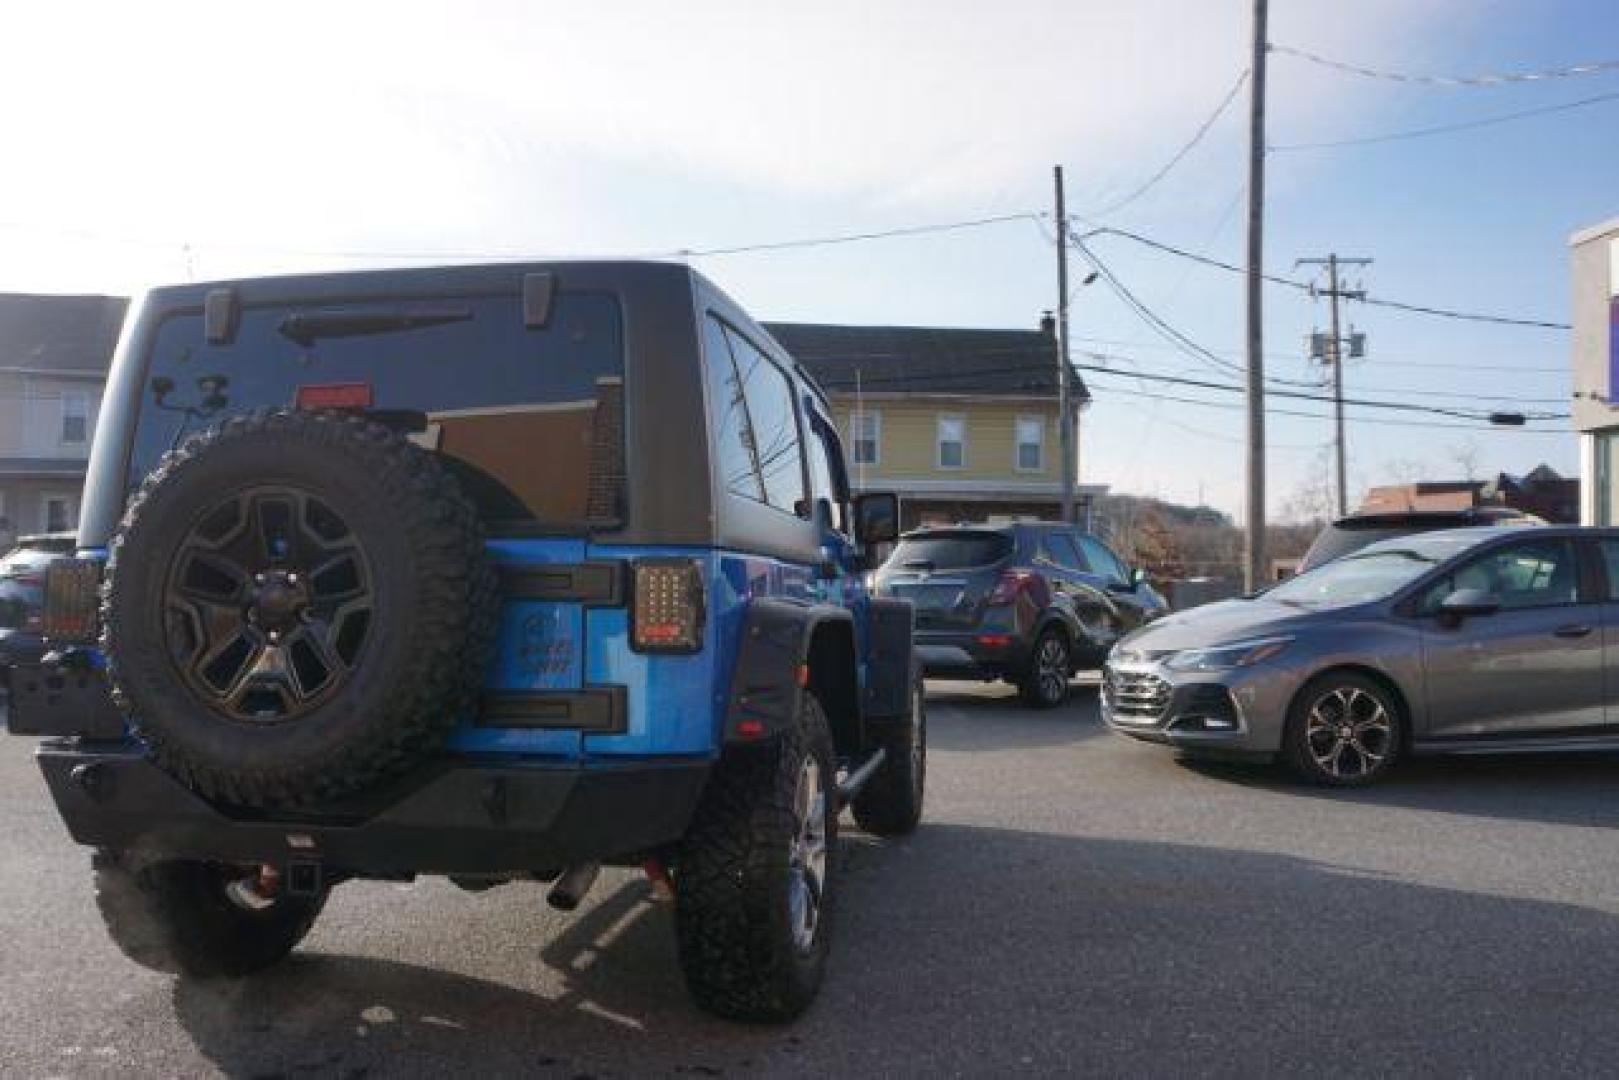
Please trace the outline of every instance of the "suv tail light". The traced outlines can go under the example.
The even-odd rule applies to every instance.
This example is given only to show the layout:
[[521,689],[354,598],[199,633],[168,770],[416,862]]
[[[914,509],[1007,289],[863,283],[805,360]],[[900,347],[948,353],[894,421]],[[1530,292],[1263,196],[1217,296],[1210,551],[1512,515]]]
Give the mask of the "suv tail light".
[[88,643],[96,638],[99,607],[99,591],[103,566],[99,560],[64,558],[52,562],[46,570],[41,630],[46,638],[60,643]]
[[1032,587],[1032,583],[1038,580],[1038,576],[1031,571],[1012,569],[1003,572],[985,601],[990,604],[1008,604],[1015,601],[1019,593]]
[[697,562],[685,559],[636,560],[633,566],[633,604],[631,614],[631,646],[641,652],[691,653],[700,650],[704,618],[703,578]]

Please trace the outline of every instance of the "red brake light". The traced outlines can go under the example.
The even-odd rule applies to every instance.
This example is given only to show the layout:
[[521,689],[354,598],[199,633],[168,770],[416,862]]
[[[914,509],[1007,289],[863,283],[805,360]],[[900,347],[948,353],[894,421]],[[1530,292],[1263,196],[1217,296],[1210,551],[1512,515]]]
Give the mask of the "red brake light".
[[1030,586],[1037,577],[1032,571],[1012,569],[1003,572],[987,599],[989,604],[1005,604],[1013,602],[1019,593]]
[[631,645],[639,652],[696,652],[701,648],[704,614],[702,574],[698,566],[693,560],[638,560],[633,567],[633,596]]
[[305,410],[336,409],[362,409],[371,407],[373,403],[373,389],[369,383],[335,383],[331,384],[311,384],[298,387],[295,402],[297,408]]

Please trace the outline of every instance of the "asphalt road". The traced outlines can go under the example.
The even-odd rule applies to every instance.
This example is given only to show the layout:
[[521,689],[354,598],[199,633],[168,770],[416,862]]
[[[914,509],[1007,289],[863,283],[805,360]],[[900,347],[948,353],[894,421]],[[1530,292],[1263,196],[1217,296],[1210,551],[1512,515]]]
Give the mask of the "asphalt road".
[[818,1005],[795,1026],[742,1027],[707,1018],[687,1002],[674,964],[669,911],[648,902],[645,883],[629,873],[606,874],[578,917],[550,913],[537,884],[468,895],[437,879],[410,885],[351,883],[339,889],[307,945],[274,972],[244,982],[182,983],[132,967],[105,940],[90,894],[87,854],[70,844],[29,761],[30,740],[0,738],[0,1074],[13,1075],[307,1076],[748,1074],[875,1075],[1050,1073],[1161,1074],[1612,1074],[1619,1043],[1619,760],[1418,762],[1375,791],[1343,795],[1297,788],[1267,769],[1195,769],[1101,729],[1092,689],[1078,689],[1070,709],[1041,715],[1018,709],[1002,690],[943,686],[931,698],[932,745],[928,818],[913,838],[881,843],[846,825],[835,960]]

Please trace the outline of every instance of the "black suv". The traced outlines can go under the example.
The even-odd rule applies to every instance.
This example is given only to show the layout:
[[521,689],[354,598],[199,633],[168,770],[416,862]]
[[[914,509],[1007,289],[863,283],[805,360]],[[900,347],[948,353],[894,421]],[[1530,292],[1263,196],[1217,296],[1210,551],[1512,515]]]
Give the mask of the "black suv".
[[927,528],[905,534],[876,577],[877,593],[911,600],[916,610],[916,646],[925,674],[933,678],[1004,679],[1018,686],[1026,702],[1035,707],[1052,708],[1065,700],[1069,677],[1077,668],[1099,666],[1116,639],[1167,610],[1161,597],[1102,542],[1082,530],[1057,523],[1021,523],[1002,526],[964,526]]
[[1493,525],[1544,525],[1542,519],[1512,508],[1486,506],[1455,510],[1417,510],[1356,514],[1333,521],[1322,530],[1304,556],[1297,572],[1301,573],[1342,557],[1381,540],[1436,530]]

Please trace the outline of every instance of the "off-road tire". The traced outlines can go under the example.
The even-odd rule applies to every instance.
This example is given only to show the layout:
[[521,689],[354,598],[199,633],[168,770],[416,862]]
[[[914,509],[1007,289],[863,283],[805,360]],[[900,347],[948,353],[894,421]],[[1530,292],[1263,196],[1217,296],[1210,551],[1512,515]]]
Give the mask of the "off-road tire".
[[923,684],[919,675],[913,682],[909,716],[884,731],[880,744],[887,753],[884,762],[853,799],[852,810],[855,821],[866,832],[880,836],[898,836],[913,832],[921,820],[925,790],[926,766],[926,721]]
[[241,976],[257,972],[283,959],[308,933],[325,904],[325,896],[308,897],[279,896],[265,909],[251,910],[230,899],[225,890],[226,878],[215,864],[192,861],[139,862],[105,849],[93,854],[96,902],[112,940],[127,957],[145,967],[160,972],[198,977]]
[[[727,754],[714,770],[678,856],[675,873],[678,952],[687,987],[701,1008],[726,1018],[758,1022],[782,1022],[797,1016],[811,1003],[823,978],[837,893],[835,758],[829,726],[817,700],[806,692],[797,725],[772,744]],[[795,831],[794,799],[805,757],[813,755],[828,786],[825,800],[827,857],[818,918],[811,947],[802,952],[794,942],[790,919],[790,851]]]
[[[1387,688],[1375,680],[1350,671],[1329,671],[1311,681],[1297,693],[1289,708],[1283,736],[1282,760],[1298,778],[1312,784],[1333,787],[1363,787],[1379,781],[1394,767],[1403,750],[1404,716],[1399,703]],[[1387,731],[1375,744],[1362,733],[1356,739],[1370,749],[1381,749],[1381,759],[1362,771],[1349,771],[1347,764],[1365,764],[1367,759],[1352,752],[1345,752],[1346,767],[1342,773],[1336,773],[1318,759],[1310,744],[1310,713],[1318,704],[1333,694],[1344,694],[1352,701],[1374,703],[1386,719]],[[1323,753],[1330,751],[1329,740],[1320,740]]]
[[[1018,687],[1021,700],[1028,707],[1038,709],[1053,709],[1063,704],[1068,698],[1068,680],[1073,668],[1073,646],[1065,632],[1057,626],[1047,626],[1036,638],[1030,650],[1027,668],[1019,678]],[[1061,671],[1059,692],[1042,665],[1042,657],[1050,649],[1061,649],[1060,666]]]
[[[498,607],[497,579],[484,557],[482,528],[475,509],[438,459],[382,425],[341,414],[277,409],[234,416],[192,437],[164,458],[134,494],[112,543],[102,598],[102,639],[116,700],[160,766],[206,797],[244,806],[285,806],[330,800],[399,773],[436,751],[475,698],[494,636]],[[181,675],[166,646],[164,598],[171,561],[193,526],[224,494],[266,484],[283,484],[314,493],[343,516],[371,566],[375,604],[365,644],[338,691],[303,717],[278,723],[244,723],[214,711]]]

